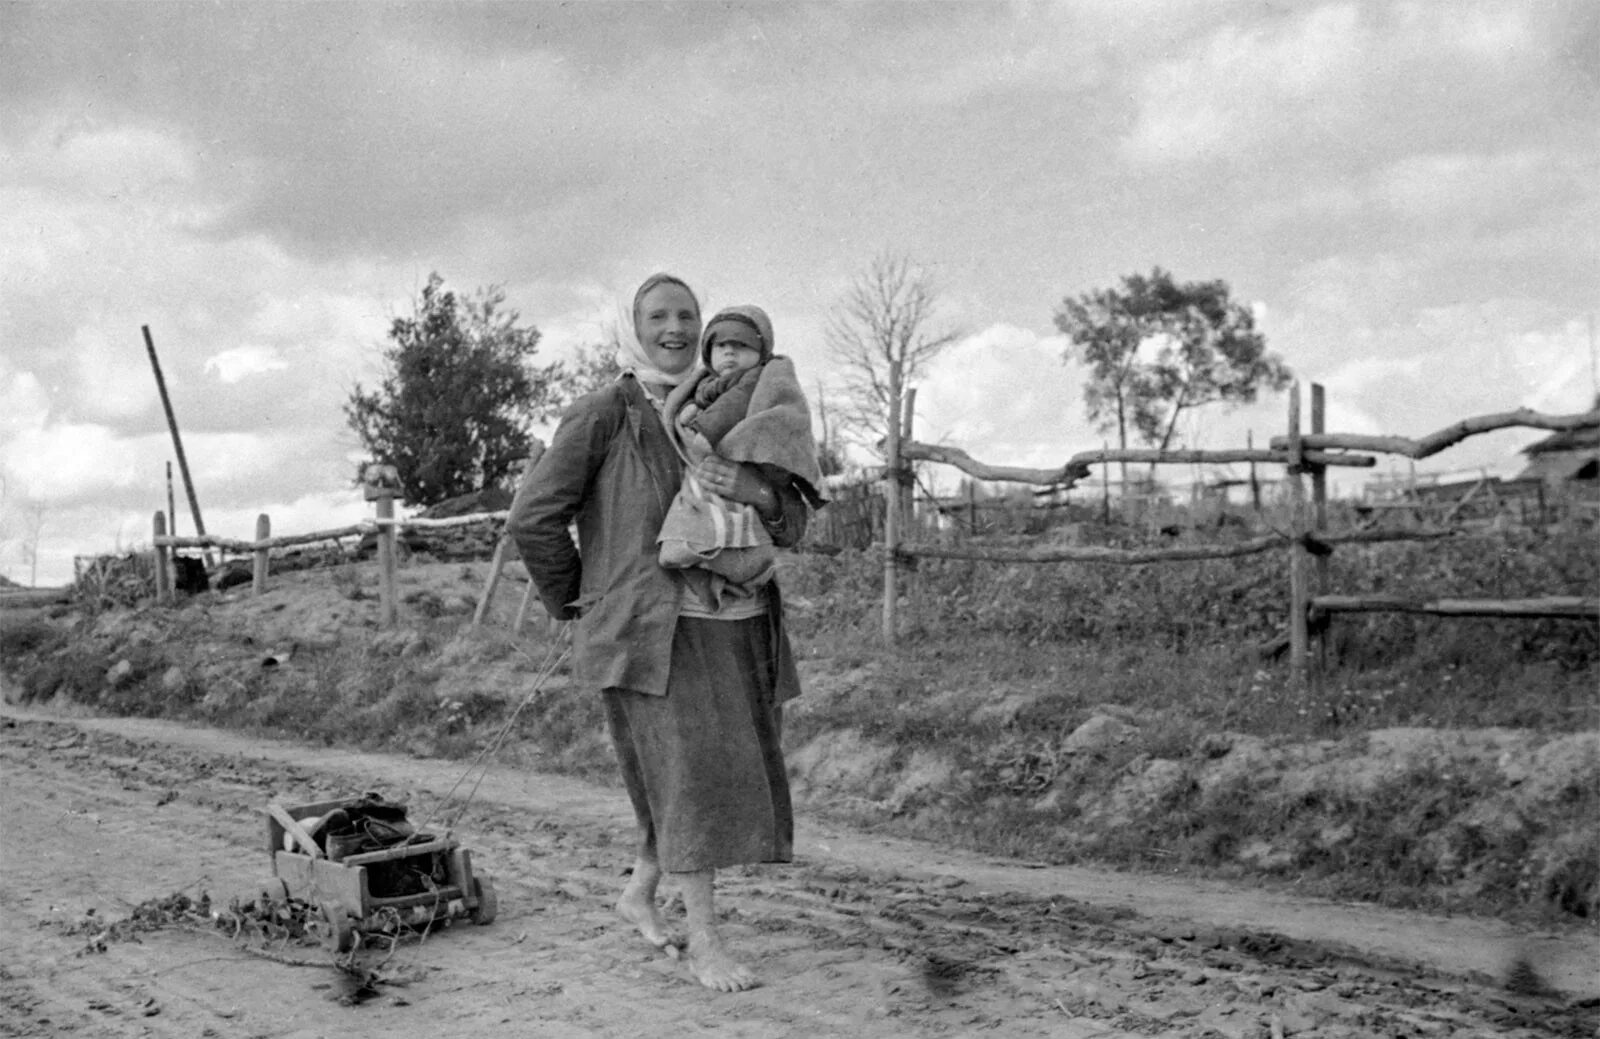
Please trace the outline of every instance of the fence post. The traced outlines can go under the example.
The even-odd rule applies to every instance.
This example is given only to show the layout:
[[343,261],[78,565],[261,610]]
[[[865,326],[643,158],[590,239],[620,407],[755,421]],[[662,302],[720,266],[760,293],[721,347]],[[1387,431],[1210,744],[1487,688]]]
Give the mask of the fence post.
[[396,526],[394,522],[394,502],[399,486],[398,472],[392,466],[374,464],[364,467],[363,475],[364,498],[375,503],[380,592],[380,624],[384,627],[393,627],[397,622],[396,555]]
[[271,536],[270,517],[266,514],[259,514],[256,522],[255,533],[256,545],[253,554],[252,587],[252,596],[259,596],[265,593],[268,575],[269,550],[265,543]]
[[1107,441],[1103,441],[1102,448],[1102,459],[1100,463],[1102,474],[1103,513],[1102,518],[1103,523],[1109,531],[1111,524],[1111,508],[1109,471],[1111,467],[1104,457],[1109,453],[1109,445]]
[[1300,409],[1301,399],[1300,385],[1297,380],[1291,387],[1288,416],[1288,448],[1286,462],[1286,476],[1290,489],[1292,541],[1290,547],[1290,656],[1292,688],[1297,692],[1304,690],[1306,671],[1308,631],[1307,626],[1307,601],[1308,597],[1307,550],[1303,540],[1306,533],[1305,496],[1301,477],[1303,462]]
[[156,573],[156,595],[158,604],[170,606],[174,597],[173,583],[171,578],[170,547],[162,543],[167,533],[166,515],[158,509],[154,514],[153,523],[153,539]]
[[472,630],[479,629],[486,618],[498,587],[511,539],[507,533],[502,532],[496,544],[490,565],[490,571],[471,623]]
[[[1311,479],[1313,513],[1312,520],[1312,531],[1319,536],[1327,530],[1327,479],[1326,466],[1319,464],[1308,465]],[[1319,436],[1325,432],[1325,387],[1318,383],[1311,383],[1310,431]],[[1328,593],[1330,560],[1326,554],[1315,556],[1315,577],[1310,590],[1312,597]],[[1330,614],[1327,621],[1319,627],[1317,635],[1317,660],[1319,677],[1325,662],[1331,618]]]
[[[910,464],[905,464],[902,476],[903,495],[901,501],[903,513],[902,534],[913,543],[920,541],[920,528],[915,509],[916,488],[914,472]],[[916,569],[910,569],[904,579],[908,609],[908,626],[913,631],[919,630],[921,614],[920,591],[920,581]],[[913,386],[904,392],[901,443],[913,440],[913,421],[916,391]]]
[[[1252,510],[1259,519],[1262,509],[1261,490],[1255,461],[1250,461],[1249,466],[1249,482]],[[1246,442],[1246,449],[1253,451],[1253,431],[1247,431]]]
[[884,524],[884,551],[882,635],[885,645],[895,645],[897,630],[897,571],[900,531],[900,471],[901,366],[897,360],[891,362],[889,368],[889,393],[886,447],[886,504]]

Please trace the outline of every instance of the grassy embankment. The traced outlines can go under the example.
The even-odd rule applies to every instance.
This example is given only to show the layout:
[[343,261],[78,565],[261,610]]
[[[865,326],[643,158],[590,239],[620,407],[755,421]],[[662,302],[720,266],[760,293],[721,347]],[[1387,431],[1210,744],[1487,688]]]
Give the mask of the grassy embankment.
[[[876,828],[1029,859],[1249,878],[1316,894],[1535,919],[1596,918],[1600,895],[1600,762],[1575,736],[1600,729],[1600,639],[1592,622],[1447,619],[1387,614],[1335,620],[1315,682],[1296,692],[1285,665],[1258,650],[1283,630],[1286,592],[1280,556],[1136,567],[924,563],[918,576],[916,628],[893,650],[878,644],[880,564],[875,556],[852,554],[786,559],[783,583],[808,694],[790,710],[786,732],[803,807]],[[165,612],[144,606],[4,626],[3,660],[26,698],[75,701],[105,712],[189,718],[252,733],[467,758],[492,738],[548,656],[549,630],[540,622],[516,641],[500,626],[468,630],[483,565],[434,566],[447,580],[407,592],[402,633],[375,630],[373,573],[353,565],[305,578],[351,609],[360,637],[305,638],[290,667],[262,668],[258,640],[231,669],[215,638],[252,644],[242,621],[219,633],[214,594]],[[1543,536],[1513,531],[1440,544],[1341,549],[1331,560],[1333,589],[1463,597],[1596,595],[1600,566],[1591,533]],[[594,699],[553,686],[523,710],[501,757],[611,783],[613,771]],[[1556,747],[1564,779],[1545,790],[1505,759]],[[1478,735],[1420,750],[1385,733],[1416,728]],[[1379,760],[1369,756],[1378,744],[1411,750]]]

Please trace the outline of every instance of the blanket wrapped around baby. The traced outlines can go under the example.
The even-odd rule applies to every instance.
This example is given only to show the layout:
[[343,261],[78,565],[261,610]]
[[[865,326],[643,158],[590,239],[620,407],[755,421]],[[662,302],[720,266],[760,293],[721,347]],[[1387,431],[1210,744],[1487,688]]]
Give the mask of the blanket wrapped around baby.
[[[668,431],[690,464],[702,459],[708,446],[728,460],[756,465],[770,481],[791,481],[813,509],[825,504],[809,408],[791,360],[779,355],[757,368],[743,417],[732,423],[714,444],[693,435],[679,421],[700,380],[690,380],[669,393],[664,410]],[[661,565],[673,568],[700,568],[723,580],[713,582],[711,601],[719,601],[729,585],[747,592],[769,581],[777,553],[753,506],[726,500],[704,488],[689,474],[670,508],[658,539]],[[726,410],[732,390],[711,405]]]

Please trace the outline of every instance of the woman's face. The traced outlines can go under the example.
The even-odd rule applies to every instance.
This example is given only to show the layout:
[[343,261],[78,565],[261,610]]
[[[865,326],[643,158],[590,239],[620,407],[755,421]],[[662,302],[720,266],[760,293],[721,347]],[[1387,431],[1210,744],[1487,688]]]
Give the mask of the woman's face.
[[701,318],[693,296],[681,286],[668,282],[664,282],[653,287],[640,299],[636,319],[638,339],[652,362],[663,372],[674,375],[687,370],[694,364],[701,331]]

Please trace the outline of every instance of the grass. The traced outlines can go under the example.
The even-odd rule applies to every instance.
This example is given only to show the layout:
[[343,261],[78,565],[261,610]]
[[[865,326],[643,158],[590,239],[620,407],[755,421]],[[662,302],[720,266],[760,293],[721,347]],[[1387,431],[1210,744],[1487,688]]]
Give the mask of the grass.
[[[1217,782],[1206,769],[1251,738],[1266,746],[1313,746],[1395,727],[1520,730],[1552,737],[1600,729],[1600,633],[1591,622],[1449,619],[1402,615],[1339,617],[1327,635],[1313,683],[1298,689],[1282,660],[1260,652],[1285,627],[1286,581],[1276,556],[1159,566],[985,566],[960,561],[924,562],[905,612],[916,624],[893,648],[878,640],[881,563],[873,553],[787,557],[781,579],[808,693],[786,715],[785,742],[795,756],[810,748],[861,746],[881,763],[852,790],[814,791],[807,810],[833,812],[872,828],[1027,859],[1250,878],[1318,894],[1432,908],[1564,918],[1598,916],[1600,785],[1580,785],[1526,818],[1493,806],[1487,792],[1505,783],[1479,762],[1424,760],[1362,791],[1287,789],[1265,757],[1260,771]],[[159,715],[339,746],[469,759],[500,732],[547,659],[549,631],[537,624],[520,640],[497,628],[470,633],[462,594],[481,587],[481,574],[463,567],[446,585],[407,592],[404,631],[339,641],[296,653],[292,667],[206,670],[189,660],[183,610],[139,613],[140,623],[168,626],[147,637],[110,640],[41,620],[0,629],[0,649],[28,699],[64,696],[111,713]],[[1597,595],[1600,567],[1590,536],[1512,534],[1439,545],[1372,546],[1336,553],[1330,582],[1338,590],[1458,596]],[[599,697],[565,687],[564,671],[518,715],[500,760],[615,784]],[[1121,738],[1074,753],[1067,738],[1095,716],[1127,723]],[[376,598],[368,572],[347,564],[327,576],[343,601]]]

